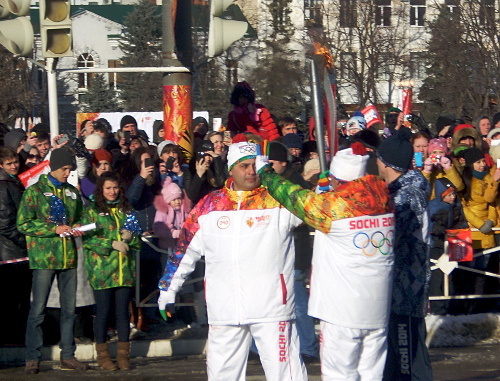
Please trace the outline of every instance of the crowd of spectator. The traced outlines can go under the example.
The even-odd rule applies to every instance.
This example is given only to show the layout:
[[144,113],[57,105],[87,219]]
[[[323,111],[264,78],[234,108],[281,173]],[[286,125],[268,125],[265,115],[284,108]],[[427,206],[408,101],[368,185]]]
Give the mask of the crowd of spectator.
[[[227,164],[228,149],[235,135],[243,133],[250,142],[258,143],[269,139],[269,163],[276,173],[304,189],[315,190],[322,175],[316,142],[300,127],[297,120],[289,116],[276,119],[266,107],[256,102],[255,93],[248,83],[240,82],[235,86],[230,101],[234,107],[227,117],[227,127],[221,131],[211,131],[205,118],[195,118],[192,124],[195,145],[193,159],[188,163],[182,149],[172,141],[164,140],[163,124],[159,121],[154,125],[154,135],[150,138],[131,115],[124,116],[117,131],[104,119],[83,121],[77,141],[61,135],[50,137],[48,125],[40,124],[27,131],[0,126],[0,280],[6,314],[2,314],[0,326],[8,327],[1,336],[1,344],[27,345],[27,373],[38,373],[43,323],[53,280],[57,278],[59,287],[61,365],[70,369],[86,369],[86,365],[74,359],[75,341],[85,335],[95,341],[99,365],[106,370],[129,369],[128,344],[132,329],[144,330],[158,317],[155,310],[134,306],[132,288],[140,278],[140,300],[155,292],[171,250],[175,248],[189,211],[209,193],[223,188],[230,177]],[[368,154],[366,174],[383,176],[377,165],[378,147],[391,137],[407,135],[413,151],[410,169],[419,171],[429,187],[430,259],[438,261],[445,251],[446,231],[452,229],[470,229],[475,253],[500,245],[500,200],[498,196],[500,147],[500,112],[491,117],[482,116],[473,124],[449,115],[440,117],[430,129],[423,130],[405,121],[401,110],[392,107],[385,114],[385,129],[369,127],[359,111],[339,123],[337,139],[341,150],[360,142]],[[314,361],[319,357],[318,341],[314,333],[314,321],[308,314],[308,284],[310,275],[313,243],[312,228],[302,225],[294,230],[296,314],[302,359]],[[481,274],[456,271],[451,276],[451,292],[459,294],[498,293],[498,283]],[[438,314],[472,313],[490,311],[496,308],[494,298],[475,301],[431,301],[427,312]],[[74,330],[74,310],[92,305],[93,330],[78,334]],[[204,299],[203,281],[191,285],[197,305],[191,318],[201,325],[207,325],[206,309],[200,307]],[[471,268],[498,273],[498,252],[463,263]],[[431,296],[443,296],[443,272],[434,269],[426,283]],[[114,328],[118,336],[117,365],[112,361],[107,348],[109,326]],[[18,176],[45,162],[49,163],[41,175],[21,182]],[[77,288],[76,281],[79,255],[82,263],[78,271],[89,283]],[[191,277],[204,278],[204,264],[200,261]],[[91,293],[86,302],[79,302],[76,294]],[[140,273],[136,275],[135,254],[139,251]],[[93,224],[97,226],[84,233],[77,228]]]

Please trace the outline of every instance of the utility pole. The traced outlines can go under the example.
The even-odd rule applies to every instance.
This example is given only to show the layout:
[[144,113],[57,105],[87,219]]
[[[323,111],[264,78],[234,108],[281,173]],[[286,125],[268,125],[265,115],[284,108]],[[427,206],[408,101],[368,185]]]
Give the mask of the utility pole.
[[[164,122],[165,140],[170,140],[179,145],[188,161],[193,157],[192,109],[192,77],[191,73],[185,73],[177,72],[175,73],[164,73],[162,82],[163,88],[163,104]],[[175,40],[175,29],[179,30],[179,27],[184,26],[186,33],[191,33],[191,19],[184,16],[189,15],[184,8],[189,1],[181,0],[184,4],[178,8],[180,12],[177,16],[177,0],[162,0],[162,26],[163,30],[162,49],[162,66],[181,67],[185,66],[177,59]],[[176,28],[175,21],[180,19],[180,25]]]

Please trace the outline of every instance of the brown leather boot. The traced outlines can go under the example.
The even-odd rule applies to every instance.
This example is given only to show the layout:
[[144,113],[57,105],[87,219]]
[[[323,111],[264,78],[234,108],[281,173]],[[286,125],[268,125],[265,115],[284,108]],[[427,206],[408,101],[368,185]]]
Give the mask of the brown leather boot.
[[129,342],[118,342],[117,345],[117,355],[116,359],[118,363],[118,367],[122,370],[127,370],[131,369],[131,365],[129,360],[130,344]]
[[113,362],[111,359],[108,348],[108,343],[103,343],[99,344],[95,344],[97,355],[97,362],[100,368],[104,370],[106,370],[113,371],[118,369],[118,367]]

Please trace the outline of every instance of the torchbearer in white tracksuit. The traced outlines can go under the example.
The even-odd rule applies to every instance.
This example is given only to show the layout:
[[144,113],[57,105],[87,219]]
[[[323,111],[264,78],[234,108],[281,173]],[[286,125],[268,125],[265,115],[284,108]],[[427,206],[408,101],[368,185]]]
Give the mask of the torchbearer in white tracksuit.
[[193,209],[186,220],[178,245],[169,259],[164,274],[159,283],[160,292],[159,305],[160,311],[164,310],[166,305],[173,303],[186,278],[194,269],[196,263],[203,255],[206,264],[205,286],[208,320],[210,326],[207,347],[207,371],[209,380],[245,380],[247,360],[252,337],[256,343],[267,380],[307,380],[306,368],[300,357],[299,342],[294,319],[294,244],[291,229],[301,224],[301,220],[282,207],[260,184],[255,167],[256,145],[245,140],[231,145],[228,154],[228,167],[231,177],[223,188],[207,195]]
[[320,319],[321,331],[320,349],[322,380],[351,380],[382,380],[387,350],[387,330],[389,318],[394,257],[392,248],[394,233],[394,216],[391,211],[389,192],[383,180],[376,176],[366,174],[366,166],[368,159],[365,148],[359,143],[353,143],[351,148],[339,151],[330,164],[330,179],[334,190],[321,194],[301,188],[278,175],[266,164],[266,157],[257,156],[256,164],[262,183],[278,201],[316,230],[314,241],[309,308],[308,314]]

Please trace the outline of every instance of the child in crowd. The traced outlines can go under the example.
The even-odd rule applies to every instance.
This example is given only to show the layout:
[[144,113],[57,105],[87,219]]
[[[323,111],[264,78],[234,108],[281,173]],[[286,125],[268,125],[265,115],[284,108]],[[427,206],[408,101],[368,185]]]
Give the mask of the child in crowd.
[[[155,201],[156,213],[153,225],[153,229],[155,233],[159,238],[159,247],[164,250],[174,247],[180,235],[181,230],[189,209],[186,204],[184,194],[181,188],[168,176],[164,182],[161,194],[155,197]],[[166,263],[166,259],[162,263],[162,267]]]
[[427,150],[427,157],[424,162],[424,166],[422,172],[431,185],[432,187],[431,200],[436,197],[434,184],[437,179],[446,177],[448,179],[452,182],[456,191],[460,192],[464,187],[462,179],[459,173],[448,156],[446,156],[448,151],[445,138],[430,139]]
[[[456,192],[456,186],[448,179],[443,177],[436,179],[434,186],[435,198],[429,202],[429,216],[431,220],[431,250],[430,255],[431,259],[438,260],[444,252],[444,244],[446,237],[446,231],[450,229],[463,229],[469,227],[464,215],[462,206]],[[430,296],[444,296],[444,274],[439,268],[431,272],[431,279],[429,287]],[[430,305],[431,307],[431,313],[441,315],[448,313],[448,301],[432,301]]]

